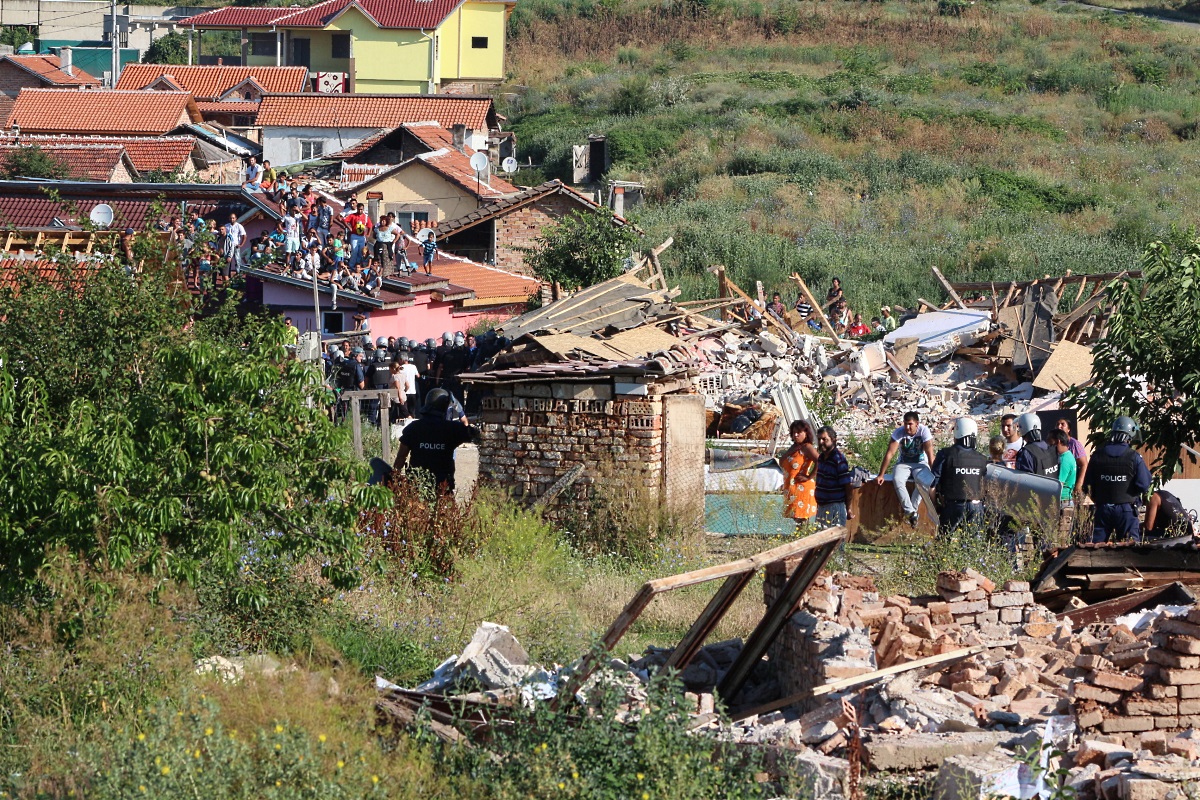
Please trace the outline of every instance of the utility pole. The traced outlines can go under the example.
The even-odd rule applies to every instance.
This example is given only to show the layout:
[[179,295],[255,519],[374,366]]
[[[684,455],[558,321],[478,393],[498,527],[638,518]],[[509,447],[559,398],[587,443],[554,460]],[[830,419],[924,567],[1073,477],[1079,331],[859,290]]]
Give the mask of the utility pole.
[[119,59],[119,43],[117,25],[116,0],[111,0],[111,35],[112,39],[111,70],[111,79],[110,88],[115,88],[118,79]]

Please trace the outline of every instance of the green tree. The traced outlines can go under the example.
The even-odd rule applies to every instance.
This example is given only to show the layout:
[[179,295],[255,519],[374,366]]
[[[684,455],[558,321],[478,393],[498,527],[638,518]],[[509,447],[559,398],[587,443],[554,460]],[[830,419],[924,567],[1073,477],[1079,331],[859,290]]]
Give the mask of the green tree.
[[589,286],[620,274],[624,263],[640,236],[631,226],[622,224],[608,211],[599,210],[584,212],[576,211],[544,229],[526,256],[526,262],[537,276],[545,281],[556,282],[569,289]]
[[1157,480],[1169,480],[1178,468],[1182,445],[1193,445],[1200,436],[1200,331],[1195,324],[1200,315],[1200,238],[1192,231],[1169,242],[1156,241],[1147,246],[1142,265],[1142,277],[1109,288],[1114,307],[1105,337],[1093,348],[1093,381],[1085,387],[1073,389],[1066,402],[1088,420],[1098,436],[1109,430],[1113,418],[1128,414],[1140,423],[1144,444],[1161,449],[1161,457],[1151,466]]
[[24,26],[5,26],[0,29],[0,44],[10,45],[16,50],[25,44],[34,42],[37,36],[37,28]]
[[187,63],[187,38],[182,34],[174,32],[165,35],[151,43],[142,57],[142,63],[153,64],[182,65]]
[[[364,468],[346,455],[345,431],[335,428],[324,413],[320,375],[312,366],[288,358],[283,346],[286,332],[280,320],[248,316],[237,338],[207,335],[202,325],[185,332],[190,297],[177,289],[174,270],[161,266],[135,278],[105,261],[80,268],[66,257],[51,277],[23,271],[0,295],[6,325],[0,326],[0,483],[0,597],[14,597],[37,589],[37,575],[50,552],[63,552],[88,563],[115,569],[143,568],[167,576],[194,580],[202,570],[218,578],[236,575],[243,557],[313,558],[336,586],[354,584],[362,553],[356,532],[359,513],[383,500],[384,492],[363,486]],[[241,598],[249,606],[266,604],[263,596]]]
[[31,178],[68,179],[72,177],[69,167],[65,162],[52,156],[37,145],[29,145],[12,149],[4,156],[4,163],[0,171],[5,179]]

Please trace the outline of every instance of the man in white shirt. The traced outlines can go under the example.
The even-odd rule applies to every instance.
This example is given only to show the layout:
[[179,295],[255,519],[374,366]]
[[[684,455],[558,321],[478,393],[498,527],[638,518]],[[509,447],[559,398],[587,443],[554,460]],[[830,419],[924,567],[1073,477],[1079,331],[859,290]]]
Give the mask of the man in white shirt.
[[406,351],[401,351],[393,363],[393,385],[397,392],[399,399],[404,407],[402,411],[405,419],[412,419],[417,402],[417,379],[419,374],[415,366],[408,361],[408,355]]
[[1025,444],[1016,426],[1016,416],[1012,414],[1006,414],[1001,417],[1001,434],[1007,442],[1002,457],[1005,467],[1015,468],[1017,455]]
[[903,511],[910,525],[915,528],[918,520],[918,511],[921,498],[916,485],[910,495],[906,487],[910,476],[915,483],[923,483],[928,487],[934,479],[930,467],[934,458],[933,437],[928,427],[920,423],[919,415],[914,411],[908,411],[903,418],[903,425],[894,431],[875,481],[882,486],[889,465],[898,450],[900,457],[893,473],[894,488]]
[[244,227],[240,224],[236,213],[230,213],[228,222],[226,226],[226,234],[229,240],[229,245],[232,250],[230,264],[231,271],[235,269],[239,271],[243,265],[242,258],[242,249],[245,245],[247,240],[247,233]]

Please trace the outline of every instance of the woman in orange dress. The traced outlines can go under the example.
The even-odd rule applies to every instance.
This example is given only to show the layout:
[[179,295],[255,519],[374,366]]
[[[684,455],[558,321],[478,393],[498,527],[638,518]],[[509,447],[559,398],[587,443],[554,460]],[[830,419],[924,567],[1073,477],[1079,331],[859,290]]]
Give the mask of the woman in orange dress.
[[798,528],[808,522],[818,512],[815,497],[815,476],[818,455],[811,426],[806,420],[795,420],[788,429],[794,445],[777,459],[784,474],[783,492],[784,496],[783,516],[794,519]]

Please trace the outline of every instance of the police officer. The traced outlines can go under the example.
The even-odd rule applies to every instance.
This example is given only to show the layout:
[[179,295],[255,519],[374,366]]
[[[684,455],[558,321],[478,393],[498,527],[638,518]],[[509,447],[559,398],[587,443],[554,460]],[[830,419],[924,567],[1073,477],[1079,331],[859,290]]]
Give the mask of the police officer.
[[[372,390],[386,391],[390,389],[391,382],[390,361],[385,348],[381,347],[376,349],[374,359],[370,365],[368,373],[368,383]],[[370,399],[368,403],[368,410],[372,424],[378,424],[380,416],[380,403],[378,399]]]
[[1189,513],[1177,496],[1160,488],[1148,498],[1143,528],[1145,539],[1160,539],[1175,536],[1195,536],[1195,527]]
[[359,362],[364,351],[360,348],[353,348],[350,357],[344,357],[339,360],[337,368],[336,387],[339,398],[337,405],[336,420],[342,420],[347,413],[348,401],[341,399],[344,393],[361,389],[366,381],[362,366]]
[[440,344],[435,344],[431,368],[435,386],[445,388],[445,364],[446,358],[454,346],[454,338],[452,333],[448,331],[443,333]]
[[1115,540],[1127,538],[1140,541],[1137,507],[1143,494],[1150,488],[1151,476],[1143,459],[1131,446],[1138,425],[1128,416],[1119,416],[1113,422],[1108,442],[1097,451],[1090,460],[1083,483],[1083,490],[1089,493],[1094,504],[1094,527],[1092,543],[1105,542],[1111,537]]
[[462,399],[462,390],[458,375],[467,370],[470,355],[465,345],[465,336],[460,332],[455,335],[449,348],[444,353],[439,368],[440,385],[448,391],[457,399]]
[[1018,431],[1025,443],[1016,456],[1015,470],[1052,478],[1057,481],[1059,469],[1059,460],[1057,452],[1042,440],[1041,421],[1036,413],[1028,412],[1019,416],[1016,421]]
[[978,428],[974,420],[962,416],[954,422],[954,444],[938,451],[931,470],[934,477],[932,486],[935,497],[941,504],[939,535],[946,535],[964,526],[973,525],[982,519],[982,486],[988,458],[976,450]]
[[423,397],[435,387],[433,372],[433,356],[436,346],[436,342],[433,338],[429,338],[424,343],[414,342],[414,349],[412,359],[413,363],[417,368],[419,373],[418,394]]
[[431,474],[439,491],[453,492],[455,484],[454,450],[461,444],[479,440],[481,432],[475,427],[445,420],[452,399],[449,393],[442,389],[433,389],[428,393],[418,418],[406,426],[401,436],[393,469],[402,470],[406,465],[415,470],[424,470]]

